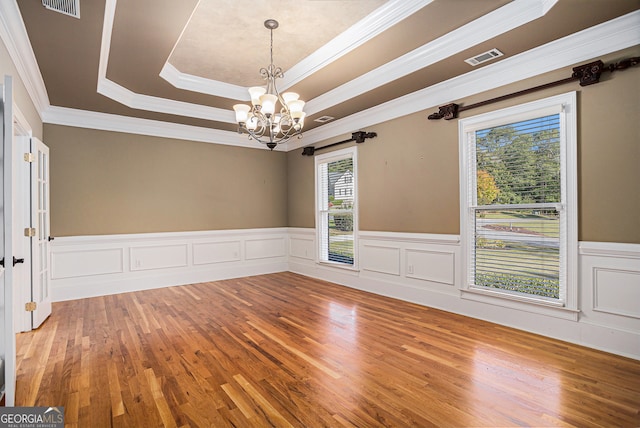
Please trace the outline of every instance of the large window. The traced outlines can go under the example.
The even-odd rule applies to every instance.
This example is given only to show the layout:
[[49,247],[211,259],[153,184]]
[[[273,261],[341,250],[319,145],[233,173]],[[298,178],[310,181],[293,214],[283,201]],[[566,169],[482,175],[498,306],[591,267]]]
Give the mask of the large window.
[[356,237],[354,232],[357,228],[357,218],[356,211],[357,203],[356,148],[352,147],[316,157],[316,223],[319,248],[319,261],[333,263],[348,267],[355,267],[356,253]]
[[575,165],[575,94],[571,93],[467,119],[460,120],[461,150],[461,179],[462,217],[461,238],[464,248],[464,266],[467,290],[520,300],[553,305],[576,307],[575,280],[577,243]]

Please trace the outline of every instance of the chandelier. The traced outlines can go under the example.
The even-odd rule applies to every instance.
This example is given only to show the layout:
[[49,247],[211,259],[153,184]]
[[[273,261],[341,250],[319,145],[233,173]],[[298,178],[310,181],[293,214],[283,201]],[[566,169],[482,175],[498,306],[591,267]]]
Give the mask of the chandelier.
[[[276,87],[275,80],[284,76],[282,69],[273,65],[273,30],[279,27],[279,23],[273,19],[269,19],[264,22],[265,27],[270,30],[271,39],[270,52],[270,65],[266,68],[262,68],[258,71],[266,82],[266,87],[252,87],[248,89],[251,100],[251,106],[244,104],[237,104],[233,106],[238,124],[238,133],[246,132],[250,138],[266,145],[272,151],[278,144],[286,142],[293,136],[301,135],[304,122],[305,113],[303,109],[305,102],[299,99],[299,95],[292,92],[286,92],[281,95]],[[278,111],[278,103],[281,107]]]

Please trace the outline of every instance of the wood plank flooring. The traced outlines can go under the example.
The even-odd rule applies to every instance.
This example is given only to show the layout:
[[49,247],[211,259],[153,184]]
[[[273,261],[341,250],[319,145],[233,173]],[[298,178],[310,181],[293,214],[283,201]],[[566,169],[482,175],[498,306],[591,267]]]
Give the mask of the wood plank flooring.
[[342,287],[291,273],[274,274],[65,302],[54,304],[52,316],[39,330],[18,335],[17,406],[64,406],[67,427],[187,427],[234,427],[521,426],[640,426],[640,362],[477,320]]

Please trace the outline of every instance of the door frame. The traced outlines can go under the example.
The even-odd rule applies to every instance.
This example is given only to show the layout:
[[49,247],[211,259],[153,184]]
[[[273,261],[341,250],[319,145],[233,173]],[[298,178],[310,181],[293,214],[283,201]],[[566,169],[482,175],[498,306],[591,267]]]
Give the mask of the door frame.
[[32,330],[32,320],[31,313],[24,310],[27,302],[31,301],[32,286],[31,251],[31,238],[24,236],[24,228],[31,226],[30,164],[24,161],[24,154],[30,151],[32,132],[32,128],[25,117],[14,102],[14,112],[13,163],[12,185],[13,193],[13,238],[14,254],[19,258],[24,258],[24,263],[21,268],[15,269],[13,273],[14,289],[14,329],[16,333],[30,331]]

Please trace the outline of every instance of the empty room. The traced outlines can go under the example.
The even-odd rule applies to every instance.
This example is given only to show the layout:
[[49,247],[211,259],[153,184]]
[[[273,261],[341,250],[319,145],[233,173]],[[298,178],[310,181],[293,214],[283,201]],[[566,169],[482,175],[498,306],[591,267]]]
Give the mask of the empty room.
[[640,0],[1,0],[0,9],[0,83],[2,90],[0,325],[0,425],[39,421],[50,427],[503,427],[507,426],[564,427],[640,426],[640,9]]

